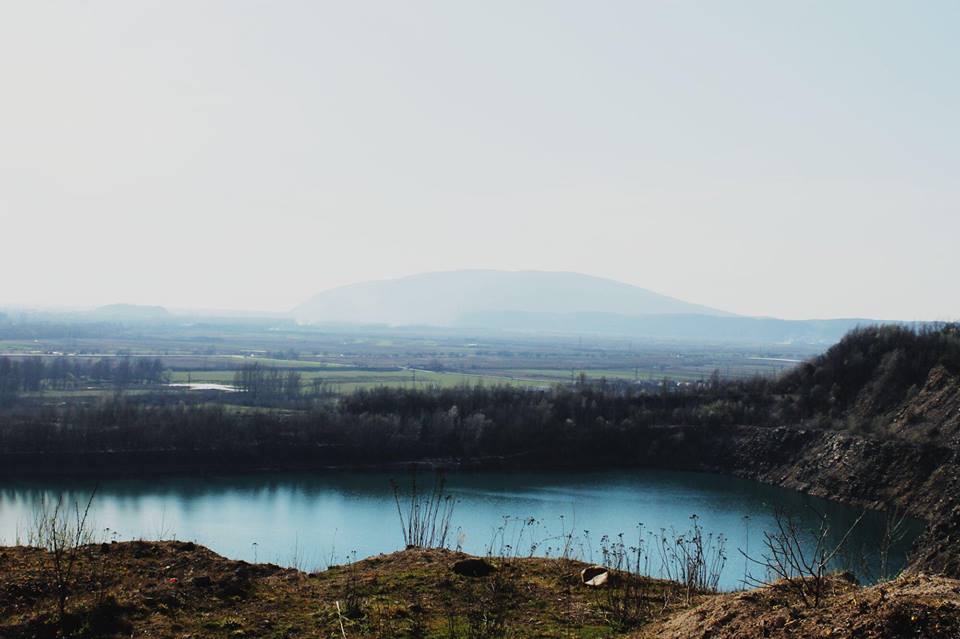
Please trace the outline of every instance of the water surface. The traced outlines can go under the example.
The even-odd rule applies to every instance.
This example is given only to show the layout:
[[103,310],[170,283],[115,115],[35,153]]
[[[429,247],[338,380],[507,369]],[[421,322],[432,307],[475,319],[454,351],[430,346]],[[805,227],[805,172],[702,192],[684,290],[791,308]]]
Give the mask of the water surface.
[[[760,557],[763,530],[774,530],[773,510],[779,506],[813,527],[817,511],[829,515],[832,539],[837,540],[862,513],[856,509],[758,483],[718,475],[652,470],[618,470],[598,472],[479,472],[447,474],[447,488],[456,498],[449,545],[480,555],[490,551],[557,556],[565,545],[584,561],[600,561],[603,538],[623,534],[625,545],[649,544],[664,531],[687,532],[694,514],[705,533],[725,536],[727,561],[719,582],[724,589],[740,587],[747,565],[739,550]],[[231,558],[274,563],[312,569],[403,548],[403,540],[390,478],[407,486],[410,477],[402,473],[323,472],[101,480],[90,515],[99,536],[105,539],[174,539],[195,541]],[[24,541],[38,504],[64,494],[68,501],[86,501],[93,481],[42,480],[0,482],[0,543]],[[880,572],[881,559],[877,551],[883,533],[884,517],[869,511],[850,536],[852,551],[836,563],[869,581]],[[911,520],[903,538],[892,548],[890,569],[900,568],[921,524]],[[655,576],[663,570],[654,550],[646,567]],[[752,567],[751,574],[761,578],[762,570]],[[433,477],[421,475],[419,481],[429,483]]]

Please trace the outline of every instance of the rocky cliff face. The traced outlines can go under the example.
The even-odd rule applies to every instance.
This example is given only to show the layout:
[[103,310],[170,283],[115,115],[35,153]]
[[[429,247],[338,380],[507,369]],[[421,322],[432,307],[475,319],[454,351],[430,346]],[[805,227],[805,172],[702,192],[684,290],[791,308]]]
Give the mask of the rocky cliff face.
[[960,495],[960,379],[942,367],[934,368],[922,388],[913,391],[888,414],[871,417],[881,425],[875,434],[863,435],[847,431],[819,430],[796,427],[666,427],[651,429],[651,441],[640,462],[651,466],[671,466],[736,475],[872,509],[899,508],[928,523],[928,529],[917,543],[911,563],[912,569],[960,577]]

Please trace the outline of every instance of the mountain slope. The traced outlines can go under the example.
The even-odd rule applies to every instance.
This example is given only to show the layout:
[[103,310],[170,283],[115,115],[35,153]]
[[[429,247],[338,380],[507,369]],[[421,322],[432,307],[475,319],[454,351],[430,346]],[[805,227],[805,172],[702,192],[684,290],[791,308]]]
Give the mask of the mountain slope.
[[669,314],[687,314],[729,316],[726,312],[672,298],[638,287],[608,279],[567,272],[471,270],[427,273],[398,279],[364,282],[324,291],[294,309],[293,314],[301,321],[319,322],[378,323],[397,325],[452,325],[473,314],[502,312],[547,313],[608,313],[631,316]]
[[833,344],[854,328],[876,324],[874,320],[858,319],[806,320],[789,320],[736,316],[720,316],[697,314],[664,314],[633,316],[608,313],[532,313],[509,311],[466,314],[456,324],[465,328],[478,328],[580,335],[589,334],[671,340],[732,342],[741,343],[784,343]]

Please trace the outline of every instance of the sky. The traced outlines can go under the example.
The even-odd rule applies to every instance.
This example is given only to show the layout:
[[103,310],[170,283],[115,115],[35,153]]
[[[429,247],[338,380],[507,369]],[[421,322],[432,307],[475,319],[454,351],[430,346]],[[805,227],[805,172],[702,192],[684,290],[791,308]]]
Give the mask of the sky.
[[320,290],[363,280],[466,268],[562,270],[609,277],[679,298],[741,314],[797,318],[960,319],[960,3],[883,1],[499,1],[80,1],[11,0],[0,7],[0,305],[89,306],[118,302],[215,309],[288,310]]

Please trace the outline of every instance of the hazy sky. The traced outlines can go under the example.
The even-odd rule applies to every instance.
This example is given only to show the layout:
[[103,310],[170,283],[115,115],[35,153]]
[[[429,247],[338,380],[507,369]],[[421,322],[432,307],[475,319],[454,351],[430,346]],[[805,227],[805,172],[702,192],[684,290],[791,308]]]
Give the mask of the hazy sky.
[[0,303],[90,305],[124,301],[190,307],[286,310],[321,289],[360,280],[458,268],[570,270],[605,276],[732,312],[797,318],[839,316],[950,320],[960,313],[960,2],[804,1],[709,2],[413,1],[42,2],[9,0],[0,7]]

